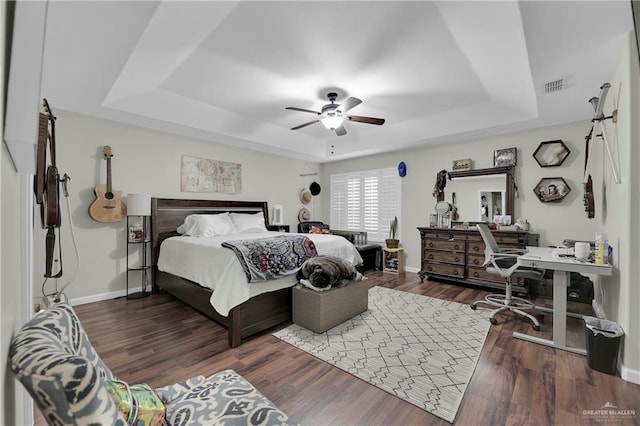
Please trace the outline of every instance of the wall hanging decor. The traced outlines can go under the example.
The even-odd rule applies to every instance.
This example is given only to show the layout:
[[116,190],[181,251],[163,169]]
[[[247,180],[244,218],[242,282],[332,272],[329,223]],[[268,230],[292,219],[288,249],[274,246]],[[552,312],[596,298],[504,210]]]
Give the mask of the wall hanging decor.
[[533,154],[534,159],[536,160],[541,167],[548,167],[559,166],[563,163],[570,153],[569,148],[564,144],[562,140],[554,140],[552,141],[541,142]]
[[494,151],[494,167],[500,167],[517,166],[517,148],[513,147],[514,148],[499,149]]
[[216,192],[228,194],[233,194],[240,193],[242,189],[241,184],[241,164],[200,158],[183,155],[181,161],[181,192]]
[[401,161],[398,165],[398,173],[400,177],[405,177],[407,173],[407,167],[405,162],[403,161]]
[[561,177],[547,177],[540,180],[533,191],[541,202],[558,202],[568,195],[571,189],[564,179]]
[[452,171],[468,171],[472,169],[472,160],[470,159],[463,159],[459,160],[454,160],[452,166]]

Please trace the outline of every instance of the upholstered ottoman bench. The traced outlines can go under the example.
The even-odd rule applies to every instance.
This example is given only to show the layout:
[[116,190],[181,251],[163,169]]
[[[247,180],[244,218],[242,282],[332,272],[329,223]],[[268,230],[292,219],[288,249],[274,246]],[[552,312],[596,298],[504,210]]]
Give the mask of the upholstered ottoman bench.
[[361,281],[353,281],[343,287],[322,291],[317,291],[299,286],[293,288],[293,312],[292,316],[293,322],[317,333],[322,333],[363,312],[368,309],[368,281],[365,276]]

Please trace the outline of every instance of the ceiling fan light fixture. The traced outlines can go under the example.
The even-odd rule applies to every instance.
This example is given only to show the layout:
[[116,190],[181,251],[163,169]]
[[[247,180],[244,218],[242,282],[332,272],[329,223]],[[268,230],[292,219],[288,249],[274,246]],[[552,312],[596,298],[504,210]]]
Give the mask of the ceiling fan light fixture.
[[341,116],[333,115],[332,116],[328,116],[321,119],[322,124],[328,129],[333,130],[341,126],[343,122],[343,118]]

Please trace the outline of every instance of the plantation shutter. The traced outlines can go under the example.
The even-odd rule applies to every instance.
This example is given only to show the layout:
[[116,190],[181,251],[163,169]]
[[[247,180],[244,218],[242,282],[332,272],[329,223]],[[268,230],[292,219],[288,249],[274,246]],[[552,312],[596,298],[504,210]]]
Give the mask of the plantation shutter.
[[401,180],[395,168],[336,175],[330,176],[331,186],[331,207],[330,224],[333,229],[368,232],[368,240],[382,242],[388,237],[390,221],[396,216],[400,216],[401,196]]

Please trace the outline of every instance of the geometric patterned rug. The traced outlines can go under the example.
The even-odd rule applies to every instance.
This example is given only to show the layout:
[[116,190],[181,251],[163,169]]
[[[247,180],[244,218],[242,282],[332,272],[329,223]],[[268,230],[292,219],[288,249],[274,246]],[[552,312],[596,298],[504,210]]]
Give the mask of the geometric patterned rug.
[[383,390],[448,421],[453,422],[476,365],[490,326],[488,319],[491,310],[483,309],[473,310],[467,305],[376,286],[369,290],[369,310],[321,334],[314,332],[295,324],[272,334],[280,339],[333,365]]

